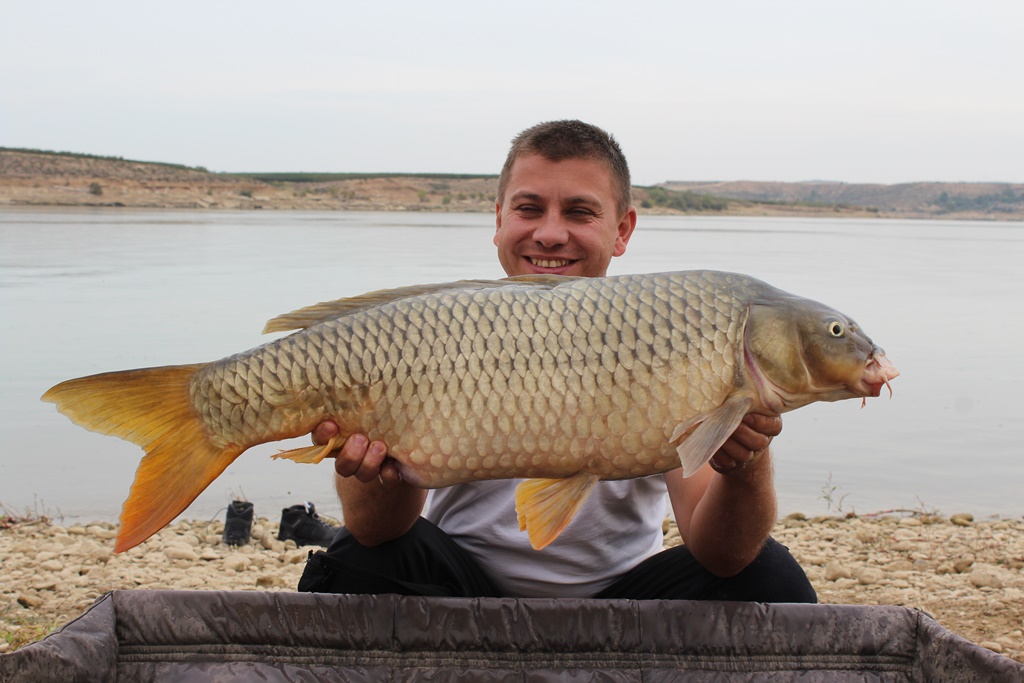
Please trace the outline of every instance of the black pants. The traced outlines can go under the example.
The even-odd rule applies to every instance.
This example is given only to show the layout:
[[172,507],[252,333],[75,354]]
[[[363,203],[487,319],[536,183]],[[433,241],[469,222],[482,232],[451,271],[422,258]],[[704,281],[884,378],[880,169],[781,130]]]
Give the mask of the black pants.
[[[298,585],[298,591],[361,594],[395,593],[405,595],[469,597],[504,597],[476,560],[433,524],[420,518],[409,532],[402,537],[374,547],[363,547],[342,527],[327,551],[312,552]],[[766,602],[817,602],[816,594],[803,570],[785,547],[769,538],[758,557],[735,577],[721,578],[710,573],[699,564],[684,545],[671,548],[649,558],[625,574],[592,598],[719,600]]]

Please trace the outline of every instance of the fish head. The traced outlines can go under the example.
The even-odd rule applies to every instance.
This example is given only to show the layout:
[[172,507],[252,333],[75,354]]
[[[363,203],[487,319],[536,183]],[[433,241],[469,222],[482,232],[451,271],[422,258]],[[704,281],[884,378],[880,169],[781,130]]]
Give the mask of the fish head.
[[853,319],[823,304],[797,297],[750,303],[744,334],[745,364],[764,406],[775,413],[786,412],[816,401],[836,401],[851,398],[877,397],[884,385],[890,389],[889,381],[900,375],[882,349],[873,342]]

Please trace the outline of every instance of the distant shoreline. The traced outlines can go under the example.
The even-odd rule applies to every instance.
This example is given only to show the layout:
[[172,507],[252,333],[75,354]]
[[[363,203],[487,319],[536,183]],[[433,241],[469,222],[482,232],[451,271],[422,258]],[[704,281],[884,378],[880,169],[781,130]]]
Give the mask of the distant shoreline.
[[[222,174],[180,165],[73,154],[0,148],[0,207],[203,209],[208,210],[279,210],[475,212],[493,213],[497,176],[464,174],[288,173]],[[1024,184],[992,183],[913,183],[901,185],[865,185],[836,183],[695,182],[670,181],[657,186],[633,187],[633,201],[642,215],[821,217],[1012,221],[1024,220]]]

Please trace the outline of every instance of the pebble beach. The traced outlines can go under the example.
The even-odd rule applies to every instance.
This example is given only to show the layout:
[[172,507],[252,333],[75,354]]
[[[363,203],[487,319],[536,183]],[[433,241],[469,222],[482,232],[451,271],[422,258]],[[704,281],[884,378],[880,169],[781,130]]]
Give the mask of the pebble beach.
[[[953,632],[1005,656],[1024,662],[1024,519],[977,520],[965,513],[946,516],[907,513],[809,518],[797,513],[780,520],[772,535],[791,549],[808,573],[822,603],[899,605],[923,610]],[[105,522],[64,526],[45,519],[21,520],[0,517],[0,562],[5,579],[0,589],[0,652],[12,650],[39,639],[86,610],[100,596],[113,589],[153,590],[160,589],[294,591],[309,550],[277,539],[277,521],[256,519],[249,544],[232,547],[221,543],[222,521],[179,521],[125,554],[112,553],[116,525]],[[666,547],[679,543],[678,531],[666,521]]]

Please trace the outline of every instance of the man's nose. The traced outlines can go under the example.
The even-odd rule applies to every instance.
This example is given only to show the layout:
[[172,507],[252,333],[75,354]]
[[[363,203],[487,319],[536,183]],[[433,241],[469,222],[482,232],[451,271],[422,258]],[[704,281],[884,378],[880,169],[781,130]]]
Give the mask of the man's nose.
[[533,235],[533,239],[540,244],[546,247],[550,247],[565,244],[568,240],[569,231],[561,217],[557,215],[548,214],[535,229]]

